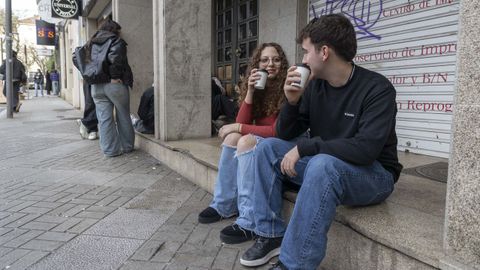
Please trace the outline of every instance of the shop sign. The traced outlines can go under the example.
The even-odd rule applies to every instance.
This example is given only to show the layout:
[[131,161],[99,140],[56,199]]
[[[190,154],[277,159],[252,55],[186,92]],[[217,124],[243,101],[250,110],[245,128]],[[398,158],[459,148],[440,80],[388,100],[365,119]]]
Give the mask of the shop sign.
[[52,0],[51,3],[52,13],[52,17],[68,19],[77,19],[81,13],[82,4],[81,0]]
[[36,20],[36,29],[37,45],[55,46],[55,25],[42,20]]

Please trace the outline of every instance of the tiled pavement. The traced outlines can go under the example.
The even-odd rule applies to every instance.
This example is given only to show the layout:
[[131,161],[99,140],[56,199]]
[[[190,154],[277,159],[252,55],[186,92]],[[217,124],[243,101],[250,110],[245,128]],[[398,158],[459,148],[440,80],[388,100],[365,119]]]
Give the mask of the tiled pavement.
[[25,101],[21,113],[15,115],[14,119],[0,119],[0,269],[211,269],[244,269],[238,262],[240,254],[253,243],[251,242],[240,245],[222,245],[218,238],[219,231],[233,221],[227,220],[211,225],[197,224],[197,213],[209,204],[212,196],[186,180],[147,154],[138,150],[116,158],[105,158],[100,153],[97,141],[81,140],[73,120],[81,115],[68,104],[57,97],[45,97]]

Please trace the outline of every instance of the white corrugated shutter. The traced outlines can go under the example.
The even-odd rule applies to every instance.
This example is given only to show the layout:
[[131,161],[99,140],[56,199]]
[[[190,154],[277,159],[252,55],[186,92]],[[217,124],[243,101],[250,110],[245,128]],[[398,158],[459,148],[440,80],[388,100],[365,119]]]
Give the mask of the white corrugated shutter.
[[459,0],[422,0],[416,1],[394,0],[377,1],[357,0],[310,0],[310,18],[332,13],[342,13],[350,18],[357,31],[358,51],[355,61],[356,64],[385,75],[393,84],[397,91],[397,134],[399,141],[398,150],[406,150],[417,153],[448,158],[450,141],[455,77],[456,77],[456,58],[459,6]]

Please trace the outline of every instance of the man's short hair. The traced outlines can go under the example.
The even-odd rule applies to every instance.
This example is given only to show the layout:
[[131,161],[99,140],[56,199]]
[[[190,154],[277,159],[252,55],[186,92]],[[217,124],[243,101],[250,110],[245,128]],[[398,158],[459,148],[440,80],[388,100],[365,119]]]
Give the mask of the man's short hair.
[[297,43],[301,44],[304,39],[310,38],[316,49],[316,50],[320,50],[322,46],[326,45],[334,50],[337,55],[347,62],[351,62],[355,56],[357,51],[357,43],[355,30],[348,18],[340,14],[330,14],[322,16],[319,18],[315,18],[308,23],[301,31],[297,39]]

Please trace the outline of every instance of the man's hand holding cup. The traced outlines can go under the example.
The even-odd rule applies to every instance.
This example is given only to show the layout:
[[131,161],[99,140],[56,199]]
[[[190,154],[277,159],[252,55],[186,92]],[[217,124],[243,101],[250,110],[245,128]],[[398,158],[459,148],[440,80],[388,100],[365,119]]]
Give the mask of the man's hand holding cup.
[[285,82],[284,89],[285,94],[288,101],[292,106],[297,104],[305,89],[306,84],[307,85],[310,73],[310,70],[308,66],[303,64],[297,64],[297,65],[290,67],[287,72],[287,77]]

